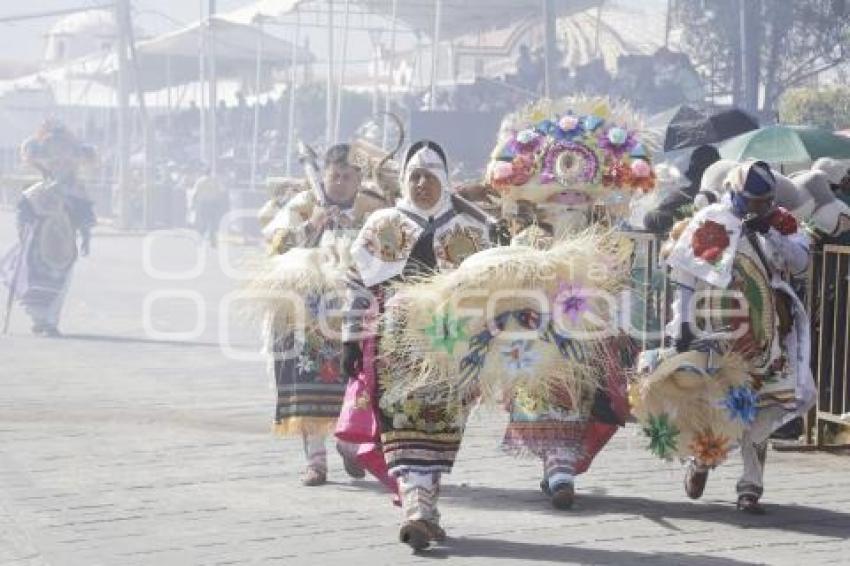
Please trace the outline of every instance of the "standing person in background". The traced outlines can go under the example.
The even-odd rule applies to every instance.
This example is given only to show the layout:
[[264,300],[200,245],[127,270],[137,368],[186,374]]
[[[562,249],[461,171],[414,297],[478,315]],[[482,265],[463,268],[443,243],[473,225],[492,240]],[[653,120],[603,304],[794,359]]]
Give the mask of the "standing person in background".
[[61,123],[49,121],[42,126],[36,135],[24,142],[21,149],[22,159],[42,172],[43,180],[25,190],[18,205],[17,220],[20,241],[0,262],[0,281],[4,281],[10,290],[10,298],[18,298],[32,320],[33,334],[51,337],[61,336],[58,327],[62,307],[70,285],[71,273],[78,256],[88,256],[90,247],[90,229],[96,222],[93,206],[78,178],[78,170],[82,162],[93,159],[93,150],[81,143]]
[[210,169],[206,168],[203,175],[195,182],[190,194],[190,204],[194,214],[195,226],[202,236],[208,238],[211,247],[216,248],[219,225],[224,212],[226,193],[220,182],[212,174]]

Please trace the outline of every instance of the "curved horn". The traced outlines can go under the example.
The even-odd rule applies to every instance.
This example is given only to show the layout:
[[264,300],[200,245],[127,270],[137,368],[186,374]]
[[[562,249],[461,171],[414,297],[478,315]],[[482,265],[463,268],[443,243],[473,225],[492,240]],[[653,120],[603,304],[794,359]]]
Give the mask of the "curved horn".
[[392,112],[383,112],[379,114],[386,114],[396,125],[399,131],[399,137],[395,147],[384,156],[373,170],[373,180],[381,189],[388,198],[392,196],[394,197],[398,195],[390,195],[390,191],[387,191],[381,183],[380,176],[380,172],[389,161],[397,154],[404,144],[405,136],[405,130],[404,125],[400,117],[396,114]]

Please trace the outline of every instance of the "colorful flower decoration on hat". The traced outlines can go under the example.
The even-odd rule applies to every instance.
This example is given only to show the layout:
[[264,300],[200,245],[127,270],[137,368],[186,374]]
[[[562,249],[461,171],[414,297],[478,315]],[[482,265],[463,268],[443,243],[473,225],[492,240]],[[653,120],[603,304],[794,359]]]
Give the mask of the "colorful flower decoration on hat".
[[678,429],[670,422],[669,417],[665,412],[657,416],[650,415],[648,421],[648,425],[643,428],[644,434],[649,437],[650,441],[649,449],[654,454],[660,458],[665,459],[669,458],[677,449],[678,437],[680,433]]
[[723,254],[730,244],[730,239],[726,228],[723,224],[709,220],[707,220],[700,225],[693,234],[691,244],[693,250],[694,256],[707,262],[713,264],[720,260]]
[[751,424],[755,421],[757,413],[757,404],[758,400],[756,394],[750,387],[746,386],[734,387],[730,388],[723,402],[724,407],[726,408],[731,419],[735,420],[739,420],[745,424]]
[[631,152],[637,144],[637,140],[634,133],[618,126],[614,126],[605,130],[602,130],[597,137],[598,146],[608,155],[619,158]]
[[565,135],[563,131],[555,121],[547,119],[542,121],[536,126],[536,130],[541,134],[550,138],[558,140],[560,139],[564,139]]
[[514,169],[512,161],[498,161],[493,164],[491,172],[491,181],[494,187],[498,188],[501,187],[509,186],[513,178]]
[[721,435],[716,435],[710,431],[706,431],[696,436],[689,447],[697,461],[702,465],[713,467],[718,466],[726,460],[730,450],[730,439]]
[[632,181],[632,172],[630,167],[624,162],[617,160],[608,160],[602,177],[602,184],[607,187],[620,188],[630,186]]
[[644,192],[648,192],[654,188],[656,183],[656,175],[651,165],[645,159],[639,158],[631,161],[631,186]]
[[602,126],[604,123],[604,119],[598,116],[590,115],[584,116],[581,120],[581,127],[586,131],[591,132]]
[[533,129],[530,128],[519,131],[516,135],[516,142],[519,148],[522,153],[532,153],[538,149],[545,138],[541,133]]
[[563,141],[552,144],[544,157],[543,168],[541,175],[541,182],[547,184],[555,181],[567,187],[594,182],[599,170],[599,161],[597,155],[588,147],[580,143],[567,141]]
[[581,133],[582,129],[582,122],[580,118],[574,115],[568,114],[561,117],[558,122],[559,127],[568,137],[572,137]]

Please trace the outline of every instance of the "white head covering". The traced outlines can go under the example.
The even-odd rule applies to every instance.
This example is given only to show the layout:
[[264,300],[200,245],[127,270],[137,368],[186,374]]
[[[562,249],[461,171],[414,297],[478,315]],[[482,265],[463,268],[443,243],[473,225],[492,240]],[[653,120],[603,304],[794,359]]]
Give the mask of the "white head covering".
[[[451,208],[451,196],[447,165],[443,156],[434,149],[439,147],[433,142],[419,142],[410,149],[421,143],[425,144],[408,155],[403,168],[400,179],[402,198],[397,205],[397,207],[417,215],[425,219],[432,217],[436,218]],[[410,175],[417,169],[425,169],[432,173],[440,182],[442,191],[440,198],[434,206],[429,209],[423,209],[416,205],[410,193],[409,186]]]
[[825,174],[831,184],[838,185],[841,181],[848,173],[848,169],[850,169],[850,162],[847,160],[841,160],[825,157],[815,161],[812,166],[812,171],[819,171]]
[[725,193],[724,181],[728,175],[739,163],[735,161],[722,159],[717,161],[705,169],[701,182],[700,189],[695,197],[694,202],[695,208],[699,210],[713,203],[720,201]]

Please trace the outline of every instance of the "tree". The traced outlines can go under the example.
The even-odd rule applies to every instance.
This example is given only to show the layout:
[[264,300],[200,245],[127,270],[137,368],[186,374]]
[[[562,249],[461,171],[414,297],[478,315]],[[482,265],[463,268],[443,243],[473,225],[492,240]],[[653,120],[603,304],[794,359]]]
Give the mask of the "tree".
[[813,125],[832,130],[850,128],[850,88],[844,87],[825,90],[817,90],[809,88],[800,88],[787,91],[782,97],[779,106],[780,119],[785,123]]
[[695,63],[710,78],[713,92],[732,95],[733,104],[743,105],[748,89],[750,95],[761,94],[761,110],[770,114],[786,89],[802,85],[818,74],[848,60],[850,56],[850,9],[843,0],[676,0],[674,7],[674,20],[682,30],[682,47]]

